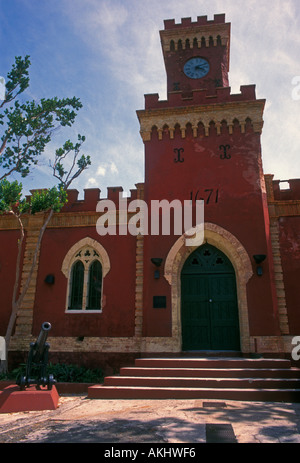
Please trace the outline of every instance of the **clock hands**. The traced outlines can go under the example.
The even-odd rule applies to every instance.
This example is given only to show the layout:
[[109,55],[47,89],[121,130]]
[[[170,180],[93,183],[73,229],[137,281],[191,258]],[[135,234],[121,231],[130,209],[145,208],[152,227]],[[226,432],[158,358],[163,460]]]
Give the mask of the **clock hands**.
[[208,66],[205,62],[204,64],[199,65],[201,64],[195,66],[195,70],[206,70]]

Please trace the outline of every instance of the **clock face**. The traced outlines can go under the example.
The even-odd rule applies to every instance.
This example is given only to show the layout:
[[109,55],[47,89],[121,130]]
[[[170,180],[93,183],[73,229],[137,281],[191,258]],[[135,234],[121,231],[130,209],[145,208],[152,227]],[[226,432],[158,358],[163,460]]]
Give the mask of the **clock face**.
[[210,69],[210,67],[208,61],[202,58],[198,57],[194,57],[189,60],[185,63],[184,70],[185,75],[190,78],[195,79],[199,79],[207,75]]

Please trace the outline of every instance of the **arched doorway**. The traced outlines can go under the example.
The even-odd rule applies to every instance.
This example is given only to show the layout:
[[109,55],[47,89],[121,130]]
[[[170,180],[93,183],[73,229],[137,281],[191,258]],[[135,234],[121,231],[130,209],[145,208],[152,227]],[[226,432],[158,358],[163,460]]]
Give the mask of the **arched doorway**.
[[183,266],[181,274],[181,311],[182,333],[182,350],[240,350],[240,338],[237,294],[235,270],[229,259],[220,250],[209,244],[204,244],[190,255]]

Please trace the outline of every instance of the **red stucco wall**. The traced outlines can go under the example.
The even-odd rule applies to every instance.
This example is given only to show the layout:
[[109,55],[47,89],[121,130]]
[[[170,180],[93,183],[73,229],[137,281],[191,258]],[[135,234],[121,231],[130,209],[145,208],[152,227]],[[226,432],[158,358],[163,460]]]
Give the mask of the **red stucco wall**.
[[280,240],[281,256],[284,279],[284,283],[290,330],[291,335],[299,335],[300,329],[300,291],[299,287],[300,279],[300,217],[281,217],[279,220]]
[[[153,199],[188,200],[199,191],[198,198],[203,197],[207,203],[210,192],[204,190],[213,190],[208,204],[205,204],[205,222],[214,223],[226,229],[240,241],[251,258],[255,254],[267,254],[267,259],[263,265],[265,274],[258,278],[254,264],[254,275],[248,283],[248,297],[250,329],[250,335],[274,335],[279,334],[273,270],[273,259],[270,246],[268,215],[266,197],[263,189],[263,178],[260,153],[260,136],[249,127],[244,135],[238,126],[230,136],[228,132],[226,125],[218,137],[213,127],[209,137],[201,136],[195,138],[188,131],[184,140],[179,133],[171,141],[167,132],[160,141],[154,132],[151,141],[145,143],[145,197],[148,203]],[[144,303],[145,335],[152,336],[169,335],[171,327],[170,287],[163,278],[158,281],[153,279],[153,266],[147,264],[144,269],[145,294]],[[146,236],[145,241],[145,263],[150,262],[151,257],[161,257],[165,260],[172,245],[178,237],[160,237]],[[168,309],[152,309],[152,297],[158,293],[168,295]],[[222,152],[219,148],[221,144],[230,144],[230,159],[219,159]],[[174,148],[183,148],[182,156],[185,162],[175,164]],[[215,201],[218,193],[218,202]]]
[[[96,227],[79,227],[81,228],[48,229],[45,233],[41,249],[38,276],[33,328],[34,333],[38,333],[42,322],[48,320],[52,325],[51,336],[134,336],[135,282],[135,264],[136,258],[135,237],[127,236],[117,238],[113,236],[100,237],[96,231]],[[85,237],[89,237],[99,241],[104,247],[108,253],[111,265],[111,270],[104,279],[103,292],[104,305],[102,313],[66,313],[67,279],[61,271],[62,264],[66,254],[72,246]],[[44,282],[45,276],[52,273],[55,277],[55,282],[52,286]]]

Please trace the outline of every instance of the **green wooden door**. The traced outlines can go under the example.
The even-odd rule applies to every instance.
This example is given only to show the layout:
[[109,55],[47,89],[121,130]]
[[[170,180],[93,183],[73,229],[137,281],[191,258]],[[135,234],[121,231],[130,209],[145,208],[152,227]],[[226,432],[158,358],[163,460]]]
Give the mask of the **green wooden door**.
[[224,254],[212,246],[206,244],[194,252],[187,260],[183,268],[181,277],[182,319],[182,350],[240,350],[240,344],[238,311],[235,273],[232,265]]

